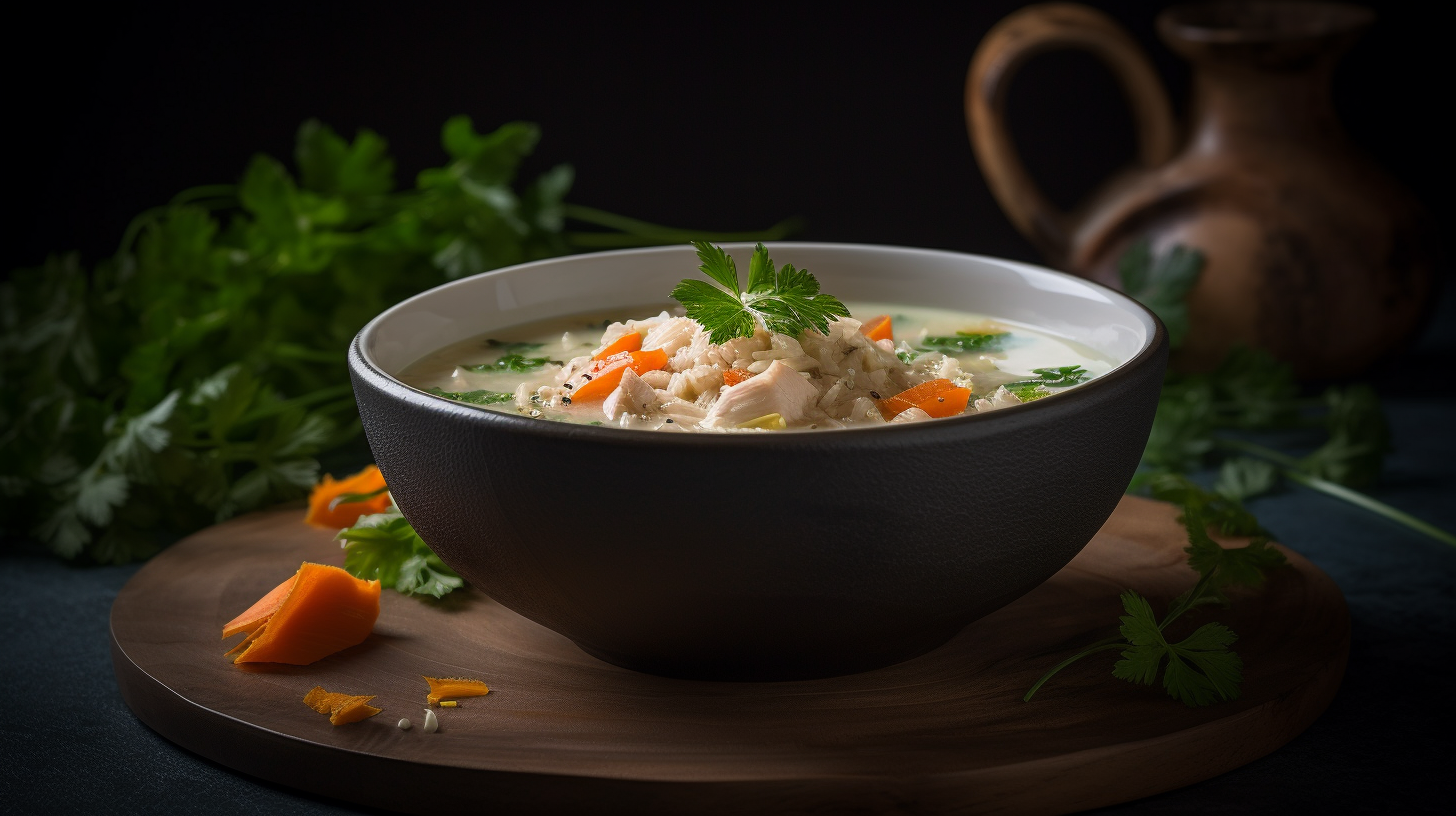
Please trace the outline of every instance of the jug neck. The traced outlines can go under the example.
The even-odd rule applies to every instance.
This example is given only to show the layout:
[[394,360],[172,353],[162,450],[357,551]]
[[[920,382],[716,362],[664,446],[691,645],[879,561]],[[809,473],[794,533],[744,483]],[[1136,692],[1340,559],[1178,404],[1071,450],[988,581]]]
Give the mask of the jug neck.
[[1190,146],[1196,150],[1223,150],[1232,145],[1272,147],[1293,142],[1301,149],[1343,143],[1344,135],[1336,115],[1331,95],[1333,65],[1332,61],[1297,72],[1274,72],[1242,67],[1211,65],[1200,66],[1194,77],[1191,104]]
[[1192,149],[1227,149],[1231,144],[1261,148],[1293,143],[1303,150],[1343,142],[1331,97],[1331,82],[1335,63],[1374,19],[1369,9],[1342,3],[1252,0],[1218,0],[1168,9],[1158,17],[1158,31],[1167,44],[1194,65],[1191,141]]

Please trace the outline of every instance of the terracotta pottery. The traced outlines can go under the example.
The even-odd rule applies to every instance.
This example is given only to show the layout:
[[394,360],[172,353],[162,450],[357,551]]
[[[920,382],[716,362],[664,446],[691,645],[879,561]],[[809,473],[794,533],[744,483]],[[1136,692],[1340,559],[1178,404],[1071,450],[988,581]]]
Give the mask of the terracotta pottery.
[[[1180,135],[1158,78],[1143,52],[1123,29],[1100,12],[1072,3],[1033,5],[1006,18],[989,32],[973,57],[965,94],[971,142],[990,188],[1012,221],[1055,266],[1116,286],[1118,260],[1133,242],[1146,238],[1158,252],[1180,243],[1201,250],[1207,261],[1190,297],[1191,331],[1175,362],[1187,370],[1209,369],[1235,345],[1256,345],[1291,363],[1305,380],[1356,375],[1413,336],[1432,299],[1436,253],[1433,231],[1415,199],[1354,146],[1338,123],[1331,100],[1331,75],[1337,60],[1374,18],[1358,5],[1313,2],[1219,2],[1170,8],[1157,21],[1162,40],[1194,66],[1189,125]],[[1040,52],[1068,47],[1085,49],[1104,61],[1124,88],[1136,120],[1140,162],[1111,179],[1073,212],[1061,212],[1046,201],[1025,170],[1009,135],[1004,114],[1007,89],[1018,67]]]

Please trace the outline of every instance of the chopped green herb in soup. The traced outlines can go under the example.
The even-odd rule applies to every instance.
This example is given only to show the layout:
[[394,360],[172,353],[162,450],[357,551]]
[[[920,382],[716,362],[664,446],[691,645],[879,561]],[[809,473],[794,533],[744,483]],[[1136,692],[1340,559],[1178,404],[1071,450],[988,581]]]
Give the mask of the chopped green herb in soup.
[[699,244],[703,272],[723,287],[687,280],[672,292],[681,306],[638,311],[653,316],[622,320],[623,315],[590,315],[546,321],[451,345],[413,364],[400,375],[407,384],[447,399],[534,418],[649,430],[739,432],[835,429],[915,422],[1000,409],[1050,396],[1108,372],[1113,361],[1083,346],[1027,326],[980,315],[891,304],[844,303],[820,293],[814,276],[788,265],[776,269],[761,245],[753,256],[747,289],[739,292],[733,260],[715,247]]

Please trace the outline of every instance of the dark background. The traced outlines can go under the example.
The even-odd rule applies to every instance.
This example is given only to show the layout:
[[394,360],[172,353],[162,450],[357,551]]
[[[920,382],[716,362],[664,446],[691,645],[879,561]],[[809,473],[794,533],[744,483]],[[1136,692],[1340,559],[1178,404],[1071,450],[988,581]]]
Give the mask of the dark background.
[[[4,58],[11,112],[6,269],[36,264],[52,251],[78,249],[88,263],[112,252],[130,217],[191,185],[235,180],[255,151],[291,158],[294,131],[304,119],[316,116],[348,136],[365,126],[388,138],[405,187],[420,169],[443,163],[438,128],[450,114],[469,113],[483,130],[515,118],[539,122],[545,136],[525,176],[569,160],[579,171],[571,201],[662,223],[705,230],[759,229],[792,214],[807,219],[799,238],[930,246],[1035,260],[1035,253],[1002,215],[981,178],[967,141],[962,104],[965,72],[978,40],[998,20],[1024,3],[966,2],[953,9],[905,6],[647,6],[318,4],[302,8],[244,4],[118,5],[96,13],[62,2],[32,10],[30,21],[7,26]],[[1378,22],[1342,63],[1334,90],[1339,111],[1353,138],[1427,203],[1449,239],[1449,131],[1437,124],[1449,78],[1446,37],[1420,3],[1379,3]],[[1027,162],[1055,202],[1069,206],[1134,154],[1131,120],[1111,75],[1089,56],[1069,52],[1041,57],[1022,72],[1012,91],[1009,114]],[[1164,2],[1092,2],[1129,28],[1163,74],[1177,109],[1184,108],[1189,71],[1155,36],[1153,19]]]
[[[255,151],[289,158],[298,123],[316,116],[346,134],[368,126],[390,140],[404,187],[419,169],[442,163],[438,129],[450,114],[469,113],[483,129],[514,118],[540,122],[545,136],[526,176],[567,160],[579,171],[571,201],[672,225],[717,230],[760,228],[791,214],[807,219],[801,238],[931,246],[1035,260],[1035,253],[1004,218],[981,179],[966,138],[962,104],[965,72],[977,42],[996,21],[1023,4],[1010,1],[962,3],[956,8],[724,5],[722,12],[706,7],[405,7],[366,3],[309,6],[115,6],[99,11],[56,1],[8,18],[0,36],[5,85],[5,271],[74,248],[90,263],[112,252],[130,217],[191,185],[235,180]],[[1353,507],[1302,490],[1255,501],[1259,518],[1335,578],[1350,604],[1353,633],[1350,668],[1336,702],[1304,735],[1262,760],[1201,784],[1113,809],[1117,813],[1443,812],[1449,808],[1449,671],[1456,614],[1451,550]],[[109,662],[106,610],[136,566],[77,569],[42,554],[0,559],[0,654],[0,811],[149,813],[206,808],[227,813],[348,813],[356,809],[243,778],[173,746],[138,722],[118,697]],[[1427,203],[1451,247],[1450,160],[1448,35],[1421,3],[1380,3],[1378,23],[1341,63],[1335,101],[1351,136]],[[1030,64],[1013,88],[1010,116],[1025,157],[1055,203],[1068,206],[1133,155],[1131,123],[1111,75],[1083,54],[1056,54]],[[1452,530],[1451,398],[1431,395],[1456,347],[1456,302],[1450,291],[1415,357],[1427,375],[1383,380],[1397,443],[1375,496]],[[1186,100],[1187,70],[1153,34],[1158,2],[1092,2],[1128,27],[1163,74],[1177,108]]]

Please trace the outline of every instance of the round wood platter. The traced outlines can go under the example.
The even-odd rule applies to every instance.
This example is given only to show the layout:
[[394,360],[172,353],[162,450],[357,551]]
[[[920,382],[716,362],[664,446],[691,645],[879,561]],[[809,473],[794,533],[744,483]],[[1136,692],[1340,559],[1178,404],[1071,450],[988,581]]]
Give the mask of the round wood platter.
[[[514,813],[1063,813],[1128,801],[1210,778],[1275,750],[1318,718],[1338,689],[1348,654],[1349,624],[1343,596],[1330,578],[1296,553],[1262,591],[1189,615],[1188,628],[1215,619],[1237,631],[1246,674],[1241,700],[1189,709],[1154,687],[1135,686],[1110,676],[1116,652],[1097,654],[1060,673],[1029,704],[1020,698],[1044,671],[1083,646],[1116,633],[1120,590],[1134,588],[1161,608],[1195,582],[1181,552],[1185,539],[1169,505],[1128,497],[1082,554],[1040,588],[972,625],[932,654],[874,672],[815,681],[748,683],[682,681],[635,673],[590,658],[569,641],[472,592],[433,603],[385,592],[375,632],[366,642],[308,666],[236,665],[222,655],[235,641],[219,641],[221,626],[283,580],[302,560],[340,564],[343,556],[328,532],[307,528],[294,510],[254,514],[200,532],[154,558],[118,594],[111,615],[114,666],[123,698],[143,722],[181,746],[243,773],[281,784],[370,806],[431,815],[463,808]],[[420,728],[427,689],[421,675],[483,678],[492,691],[437,711],[441,729],[430,735]],[[373,695],[382,715],[337,728],[301,701],[315,684],[335,692]],[[400,717],[417,725],[400,731]]]

